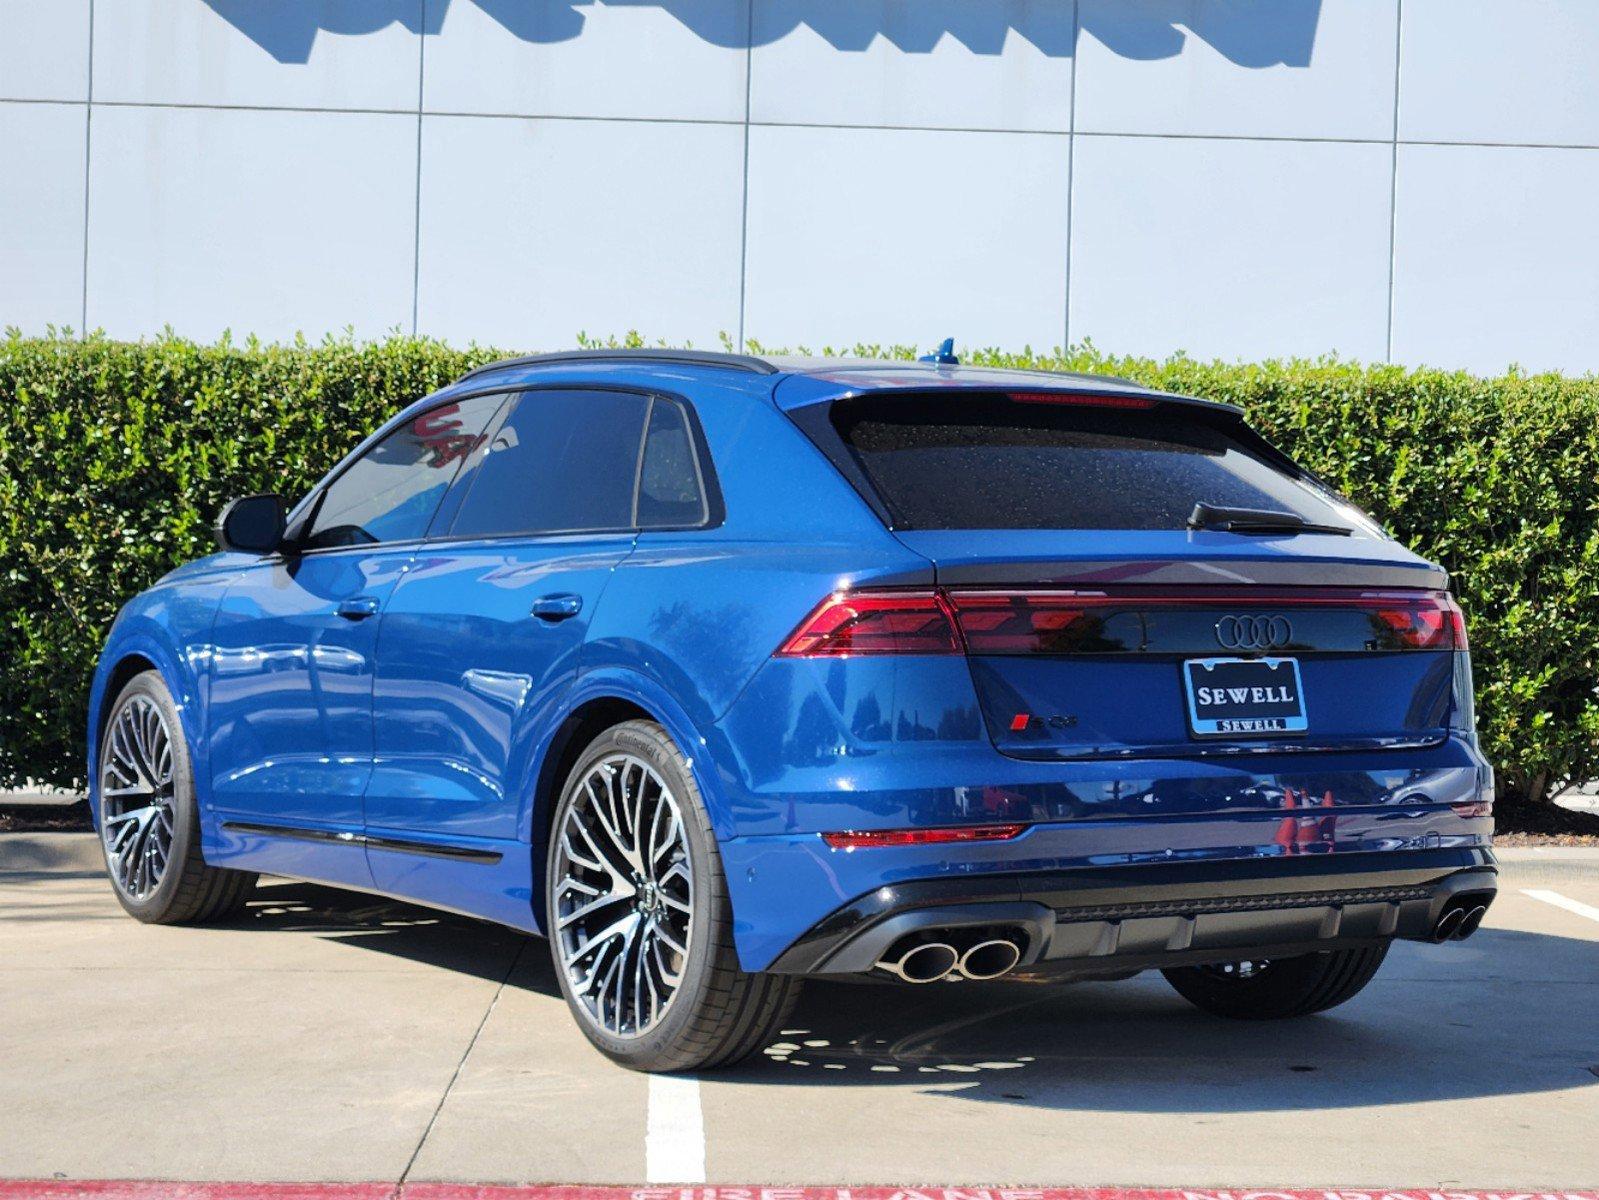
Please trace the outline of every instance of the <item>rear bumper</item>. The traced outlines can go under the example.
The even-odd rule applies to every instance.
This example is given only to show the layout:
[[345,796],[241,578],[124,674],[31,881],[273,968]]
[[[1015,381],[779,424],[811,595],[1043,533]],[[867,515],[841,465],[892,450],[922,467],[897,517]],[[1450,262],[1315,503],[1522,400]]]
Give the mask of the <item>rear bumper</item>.
[[1391,940],[1430,938],[1447,906],[1491,903],[1497,888],[1493,855],[1486,849],[1457,848],[1213,863],[1171,863],[910,881],[880,887],[841,906],[797,939],[766,969],[793,974],[852,974],[870,971],[892,946],[911,935],[956,929],[1002,931],[1024,942],[1021,970],[1075,977],[1118,975],[1149,968],[1250,957],[1281,956]]

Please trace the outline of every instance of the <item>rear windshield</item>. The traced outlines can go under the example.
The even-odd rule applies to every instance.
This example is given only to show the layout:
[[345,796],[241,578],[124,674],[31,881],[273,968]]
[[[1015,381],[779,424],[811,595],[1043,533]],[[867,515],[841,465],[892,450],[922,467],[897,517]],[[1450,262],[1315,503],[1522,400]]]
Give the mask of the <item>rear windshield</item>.
[[1195,416],[1167,408],[1148,411],[1022,403],[1003,396],[957,395],[859,397],[834,403],[830,416],[834,427],[889,510],[898,529],[1184,529],[1195,504],[1288,511],[1312,523],[1350,526],[1352,513],[1251,450],[1246,442]]

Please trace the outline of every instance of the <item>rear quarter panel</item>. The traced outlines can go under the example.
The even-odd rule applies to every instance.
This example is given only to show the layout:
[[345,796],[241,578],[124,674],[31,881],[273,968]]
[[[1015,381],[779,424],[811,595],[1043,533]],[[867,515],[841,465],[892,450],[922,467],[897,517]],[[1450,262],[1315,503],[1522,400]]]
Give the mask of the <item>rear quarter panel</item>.
[[746,389],[709,385],[689,393],[706,436],[725,507],[724,523],[713,529],[643,533],[611,580],[584,647],[582,696],[606,677],[640,695],[669,696],[685,727],[678,739],[694,761],[718,834],[732,837],[736,825],[718,776],[736,768],[731,751],[715,725],[797,624],[831,591],[859,584],[929,584],[932,564],[894,539],[861,500],[787,418],[766,402],[753,402]]

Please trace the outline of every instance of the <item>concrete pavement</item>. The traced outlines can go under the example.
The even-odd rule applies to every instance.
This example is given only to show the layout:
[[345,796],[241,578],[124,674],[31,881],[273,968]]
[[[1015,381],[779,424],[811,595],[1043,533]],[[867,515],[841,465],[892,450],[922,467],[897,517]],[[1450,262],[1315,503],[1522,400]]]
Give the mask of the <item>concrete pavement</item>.
[[0,836],[0,1177],[645,1183],[717,1181],[762,1184],[1133,1184],[1193,1187],[1299,1186],[1592,1189],[1599,1176],[1599,850],[1507,851],[1501,898],[1482,934],[1460,946],[1399,945],[1372,986],[1345,1008],[1304,1022],[1260,1025],[1221,1022],[1191,1010],[1156,977],[1055,989],[1013,983],[900,989],[844,984],[813,986],[783,1036],[749,1067],[689,1081],[654,1081],[615,1068],[586,1045],[559,1001],[543,942],[473,921],[371,897],[282,881],[264,885],[246,917],[226,929],[144,928],[120,913],[89,835]]

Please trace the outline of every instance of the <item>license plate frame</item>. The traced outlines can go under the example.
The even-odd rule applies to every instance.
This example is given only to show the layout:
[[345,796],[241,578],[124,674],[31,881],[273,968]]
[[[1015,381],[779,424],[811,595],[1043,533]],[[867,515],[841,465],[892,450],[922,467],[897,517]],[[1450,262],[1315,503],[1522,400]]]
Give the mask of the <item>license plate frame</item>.
[[[1302,735],[1308,730],[1308,717],[1298,660],[1290,657],[1213,657],[1184,660],[1181,667],[1190,734],[1199,738],[1264,738]],[[1238,700],[1232,695],[1218,703],[1196,693],[1217,688],[1251,693]],[[1280,696],[1277,690],[1291,686],[1291,697]],[[1268,689],[1266,697],[1255,694]]]

